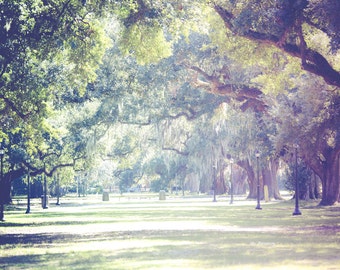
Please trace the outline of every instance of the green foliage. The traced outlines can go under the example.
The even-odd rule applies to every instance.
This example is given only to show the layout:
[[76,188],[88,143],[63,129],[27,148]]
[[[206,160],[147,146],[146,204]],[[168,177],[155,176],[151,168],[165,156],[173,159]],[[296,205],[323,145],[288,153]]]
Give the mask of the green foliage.
[[123,20],[128,18],[131,14],[137,12],[138,10],[138,6],[137,1],[133,0],[125,0],[121,1],[116,1],[116,9],[114,9],[114,13],[121,19]]
[[[300,65],[296,59],[284,54],[276,47],[263,43],[256,42],[234,34],[223,26],[223,22],[219,16],[218,18],[212,10],[208,17],[212,30],[208,33],[213,43],[209,46],[217,46],[217,48],[219,55],[224,55],[233,61],[232,65],[229,64],[230,73],[232,74],[241,73],[236,70],[242,68],[242,72],[239,76],[244,80],[248,78],[248,83],[257,87],[265,94],[274,95],[285,92],[294,86],[290,78],[300,71]],[[240,78],[236,78],[231,81],[236,85],[240,83]],[[231,68],[238,63],[235,70]]]
[[[7,2],[1,1],[0,6],[1,10],[0,31],[3,39],[0,45],[0,105],[1,115],[0,119],[1,127],[0,139],[5,137],[8,157],[6,160],[10,163],[9,173],[23,166],[22,162],[31,157],[32,173],[41,173],[46,165],[48,170],[52,170],[56,164],[72,164],[74,158],[79,157],[79,153],[74,155],[69,143],[65,148],[65,152],[61,156],[60,141],[69,142],[62,130],[61,126],[45,120],[51,116],[55,99],[71,90],[82,94],[88,83],[96,78],[95,71],[99,65],[103,54],[110,43],[105,34],[102,23],[95,19],[94,13],[90,14],[81,1],[54,1],[53,5],[45,1],[23,1],[18,0]],[[20,135],[21,139],[16,141],[10,139]],[[53,158],[47,152],[54,152]],[[49,156],[48,161],[45,156]]]
[[164,33],[162,29],[159,25],[149,25],[140,23],[131,26],[127,28],[123,31],[120,43],[120,47],[125,55],[132,54],[137,60],[139,64],[147,64],[151,63],[158,62],[162,59],[170,56],[172,51],[172,46],[171,42],[166,40]]
[[12,184],[12,195],[15,196],[26,195],[27,193],[27,189],[26,191],[27,184],[25,183],[26,179],[24,178],[18,178],[14,180]]
[[126,170],[122,172],[119,177],[120,178],[119,183],[119,189],[121,193],[127,192],[134,182],[134,174],[132,170]]
[[156,179],[151,182],[150,187],[150,191],[155,192],[159,192],[161,190],[167,190],[168,184],[165,180],[166,179],[159,178],[161,179]]
[[295,191],[296,176],[296,172],[297,173],[297,177],[299,188],[299,198],[301,199],[305,199],[306,193],[311,181],[312,172],[311,169],[301,162],[298,162],[297,167],[297,172],[295,170],[296,170],[296,166],[294,163],[290,163],[288,167],[285,172],[286,176],[284,184],[285,188],[290,191]]
[[[338,103],[339,96],[331,90],[330,92],[331,87],[327,86],[319,78],[303,75],[303,76],[292,79],[297,88],[286,96],[282,96],[276,101],[279,103],[272,106],[270,111],[272,116],[277,120],[277,135],[271,137],[278,152],[282,151],[282,153],[287,152],[296,141],[300,146],[299,151],[303,152],[304,156],[304,161],[320,175],[322,175],[322,169],[320,161],[324,159],[328,152],[339,148],[339,142],[338,137],[329,134],[338,134],[338,128],[339,114],[333,105]],[[324,91],[319,90],[324,89]]]
[[[98,157],[111,157],[124,190],[140,178],[156,180],[159,187],[168,185],[172,180],[183,179],[187,172],[194,172],[206,184],[211,180],[212,166],[218,160],[222,165],[226,152],[240,159],[252,159],[255,148],[261,148],[269,157],[273,152],[272,141],[279,152],[297,138],[303,141],[301,149],[310,163],[317,164],[315,157],[323,160],[329,151],[338,150],[338,89],[333,89],[301,70],[299,61],[305,56],[300,50],[303,36],[307,48],[321,54],[301,63],[315,66],[314,70],[324,70],[313,61],[323,57],[337,70],[339,62],[336,16],[338,4],[334,1],[242,1],[132,1],[71,0],[67,1],[15,0],[0,2],[0,35],[3,39],[0,45],[0,142],[6,140],[6,171],[23,166],[22,162],[30,158],[37,173],[45,168],[50,171],[58,164],[74,165],[77,170],[87,169],[100,163]],[[264,103],[271,108],[265,118],[248,111],[244,113],[230,108],[244,105],[248,99],[213,95],[206,92],[209,78],[214,78],[213,84],[231,85],[231,96],[236,96],[241,86],[255,87],[266,96]],[[216,12],[220,4],[224,10],[224,22]],[[224,111],[223,103],[228,103],[232,106]],[[168,148],[169,152],[160,154],[162,148]],[[302,32],[297,32],[302,22]],[[146,171],[148,176],[140,176]]]
[[57,63],[65,68],[67,72],[66,76],[71,85],[68,86],[79,91],[80,95],[83,95],[88,84],[94,82],[97,76],[96,71],[101,63],[104,53],[111,45],[111,40],[107,37],[103,28],[103,23],[105,26],[105,22],[92,19],[88,24],[88,33],[86,37],[81,39],[79,36],[75,35],[71,37],[63,43],[63,49],[56,57]]
[[316,1],[314,0],[309,2],[308,6],[305,11],[309,18],[312,23],[319,29],[325,32],[330,39],[331,48],[334,53],[339,49],[340,44],[339,40],[340,40],[339,32],[338,14],[340,7],[339,1],[335,0],[328,0]]
[[[292,59],[289,61],[282,55],[273,54],[273,58],[277,57],[278,62],[276,64],[265,66],[266,72],[259,75],[252,79],[252,82],[259,86],[264,94],[273,95],[277,95],[281,93],[284,93],[291,89],[295,87],[294,81],[291,79],[296,76],[300,73],[299,64]],[[281,65],[280,62],[282,61],[286,61]],[[268,63],[270,62],[264,61]]]

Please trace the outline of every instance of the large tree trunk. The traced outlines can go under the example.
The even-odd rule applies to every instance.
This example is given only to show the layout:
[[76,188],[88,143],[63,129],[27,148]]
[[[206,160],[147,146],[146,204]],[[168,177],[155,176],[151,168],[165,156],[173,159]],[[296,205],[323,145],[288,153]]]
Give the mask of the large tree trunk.
[[11,187],[12,181],[24,175],[26,171],[25,170],[24,168],[20,168],[16,170],[12,170],[4,174],[3,177],[2,181],[0,183],[0,199],[1,203],[6,204],[11,203]]
[[234,194],[239,195],[245,194],[247,190],[247,175],[246,171],[238,166],[235,166],[233,170],[234,191]]
[[0,183],[0,221],[4,221],[4,205],[8,204],[12,202],[11,195],[11,181],[12,179],[11,174],[7,174],[2,176],[4,177]]
[[321,178],[322,184],[322,199],[320,203],[320,205],[327,206],[333,205],[338,202],[340,201],[340,187],[339,183],[340,169],[340,159],[339,154],[336,154],[335,158],[333,159],[328,159],[323,165],[323,174]]
[[[271,158],[267,163],[265,168],[263,168],[262,172],[263,182],[265,186],[266,184],[268,188],[269,198],[273,198],[277,200],[282,200],[279,190],[277,178],[277,173],[279,166],[279,160],[277,159]],[[261,188],[261,191],[263,191],[263,188]]]
[[247,172],[247,178],[249,189],[249,193],[247,197],[247,199],[256,199],[257,197],[257,179],[255,175],[254,169],[251,165],[248,159],[247,160],[239,161],[237,164]]
[[0,184],[0,221],[4,221],[4,213],[5,197],[5,192],[3,183],[2,182],[4,181],[1,181]]
[[227,190],[226,185],[226,181],[224,176],[224,172],[225,166],[220,166],[218,169],[218,171],[216,177],[216,185],[217,183],[216,190],[216,194],[222,194],[226,193]]
[[313,172],[311,177],[309,181],[308,180],[305,187],[300,187],[300,198],[304,200],[310,200],[308,199],[315,200],[321,198],[322,186],[322,184],[320,178]]
[[4,175],[4,179],[3,180],[0,184],[0,200],[2,204],[9,204],[12,202],[11,193],[12,176],[13,175],[9,173]]
[[313,199],[311,200],[317,199],[317,195],[318,196],[316,192],[317,188],[316,190],[317,184],[316,179],[317,177],[315,173],[313,173],[311,179],[308,189],[309,189],[308,193],[309,197],[308,195],[307,199]]
[[260,199],[264,199],[264,185],[268,185],[269,197],[276,199],[281,200],[282,198],[279,191],[277,179],[277,173],[279,164],[277,159],[270,159],[267,163],[265,167],[259,169],[259,179],[257,179],[257,170],[256,166],[251,166],[249,160],[237,163],[247,171],[248,178],[249,190],[248,199],[257,199],[257,181],[259,181],[260,189]]
[[333,148],[327,147],[329,148],[322,152],[315,158],[307,159],[308,164],[319,177],[321,179],[322,187],[322,197],[320,205],[325,206],[330,206],[340,201],[340,156],[340,151],[339,147]]

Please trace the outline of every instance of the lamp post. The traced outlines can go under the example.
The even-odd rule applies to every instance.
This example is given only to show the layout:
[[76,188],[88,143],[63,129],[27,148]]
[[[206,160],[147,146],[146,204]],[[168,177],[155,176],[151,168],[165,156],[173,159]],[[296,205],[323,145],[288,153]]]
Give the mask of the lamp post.
[[80,173],[77,177],[77,189],[78,197],[80,197],[81,190],[80,185]]
[[295,149],[295,209],[293,213],[293,215],[300,215],[302,214],[299,209],[299,189],[298,176],[297,170],[298,172],[298,164],[297,160],[298,150],[298,144],[294,144],[293,146]]
[[43,209],[48,209],[47,196],[47,183],[46,174],[44,174],[44,187],[43,191],[44,189],[43,200]]
[[230,204],[233,204],[233,199],[234,201],[233,195],[234,191],[233,182],[233,175],[232,173],[234,160],[231,157],[230,162],[230,173],[231,171],[230,178],[230,191],[231,195],[230,200]]
[[[5,196],[4,186],[0,189],[2,189],[0,197],[0,221],[5,221],[4,216],[4,205],[5,201],[4,194]],[[4,185],[3,180],[3,164],[4,150],[1,146],[0,153],[0,164],[1,162],[0,169],[1,171],[0,176],[0,180],[1,184]]]
[[[25,213],[28,214],[30,213],[30,170],[28,166],[27,182],[28,186],[27,184],[27,208]],[[28,160],[27,162],[29,163],[30,161]]]
[[259,161],[260,153],[257,151],[255,155],[257,160],[257,205],[255,209],[257,210],[261,210],[262,209],[260,205],[260,189],[259,172]]
[[214,202],[218,201],[216,199],[216,167],[214,164],[213,169],[213,202]]
[[56,205],[60,205],[60,182],[59,173],[56,173],[57,187],[56,194],[57,192],[57,200]]

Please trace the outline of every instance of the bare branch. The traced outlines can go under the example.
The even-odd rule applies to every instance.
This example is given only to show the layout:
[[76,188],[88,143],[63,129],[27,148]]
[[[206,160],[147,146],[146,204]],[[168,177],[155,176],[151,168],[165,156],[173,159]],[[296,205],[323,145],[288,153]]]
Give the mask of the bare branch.
[[173,151],[180,155],[184,156],[188,156],[189,154],[189,152],[181,151],[175,148],[168,147],[164,147],[163,145],[162,150]]

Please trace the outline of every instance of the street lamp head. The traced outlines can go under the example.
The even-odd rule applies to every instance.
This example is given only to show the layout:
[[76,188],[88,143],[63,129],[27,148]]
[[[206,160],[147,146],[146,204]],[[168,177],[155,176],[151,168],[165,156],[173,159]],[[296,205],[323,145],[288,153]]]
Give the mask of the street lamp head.
[[232,157],[230,160],[230,164],[233,164],[234,163],[234,159]]
[[299,145],[296,143],[294,143],[293,146],[295,149],[299,148]]
[[255,155],[258,159],[260,156],[260,152],[258,151],[256,151]]

